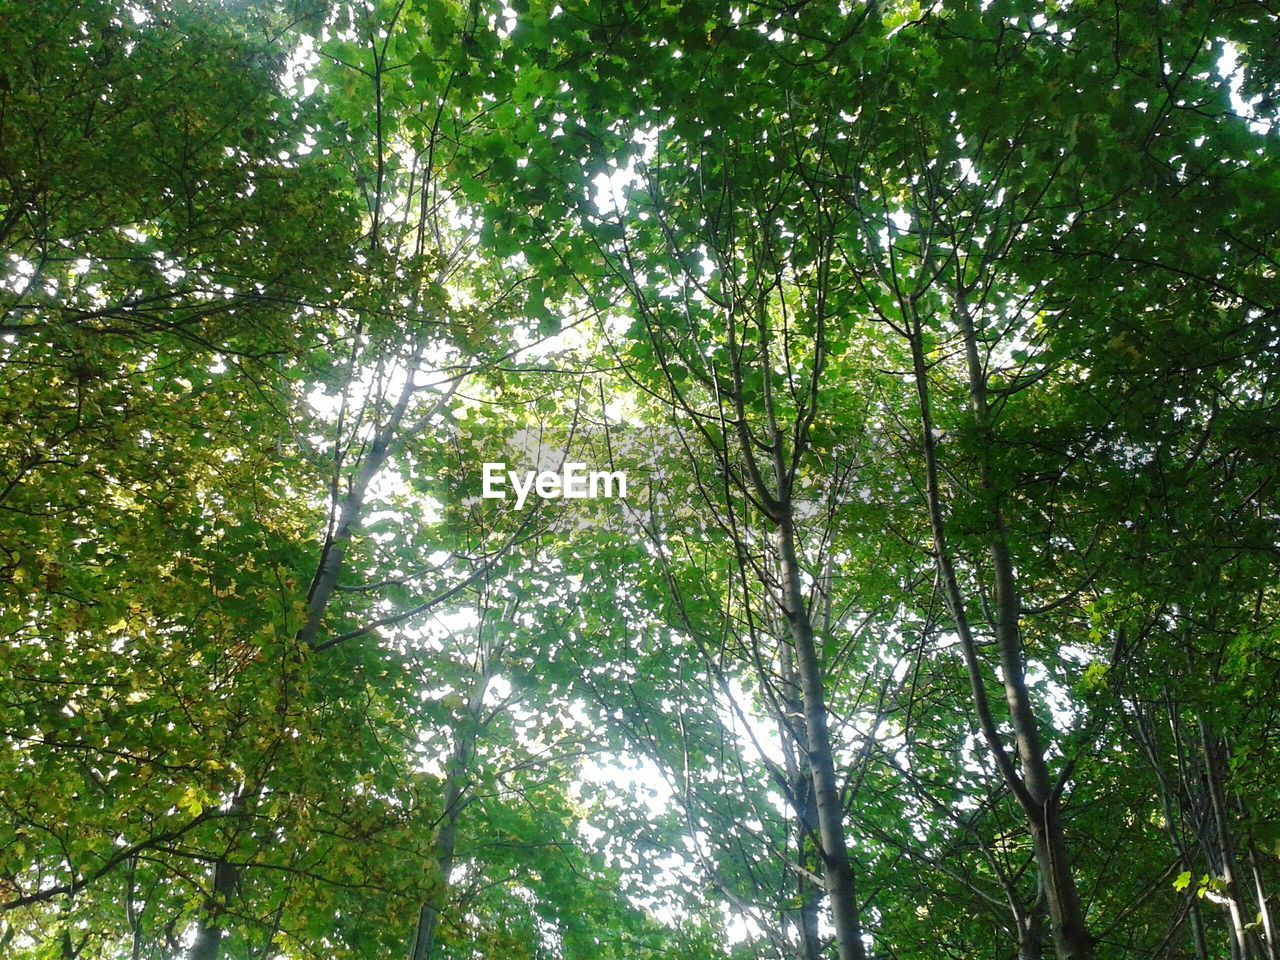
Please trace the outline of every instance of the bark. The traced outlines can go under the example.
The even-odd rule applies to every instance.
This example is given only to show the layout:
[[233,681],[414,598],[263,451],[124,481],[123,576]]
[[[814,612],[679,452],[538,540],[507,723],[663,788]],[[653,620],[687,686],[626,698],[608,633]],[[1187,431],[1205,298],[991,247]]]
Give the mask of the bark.
[[[466,712],[456,732],[454,747],[447,767],[441,819],[437,833],[435,857],[439,881],[431,897],[421,905],[410,955],[411,960],[427,960],[434,950],[439,918],[446,906],[450,895],[450,878],[454,863],[459,818],[468,801],[468,780],[486,694],[493,676],[492,660],[482,648],[478,656],[478,663]],[[509,622],[515,607],[509,604],[504,611],[503,622]],[[482,645],[485,627],[483,620],[478,629]]]
[[[1058,797],[1049,775],[1034,718],[1030,713],[1029,697],[1021,671],[1011,676],[1010,671],[1013,665],[1012,640],[999,640],[1004,667],[1006,694],[1010,704],[1020,761],[1030,799],[1041,811],[1039,816],[1029,816],[1037,868],[1044,882],[1056,954],[1059,960],[1086,960],[1093,957],[1092,939],[1087,930],[1059,813]],[[1017,645],[1017,665],[1021,668],[1020,641]]]
[[1241,891],[1234,839],[1228,814],[1223,777],[1223,750],[1220,741],[1211,732],[1205,721],[1199,720],[1199,731],[1204,759],[1206,779],[1221,865],[1222,879],[1226,889],[1226,908],[1232,936],[1233,948],[1243,960],[1261,960],[1262,950],[1256,934],[1245,928],[1251,919]]
[[[1196,873],[1194,859],[1183,838],[1179,828],[1181,818],[1175,809],[1173,791],[1161,762],[1152,726],[1139,710],[1135,712],[1133,727],[1134,738],[1142,749],[1155,774],[1162,804],[1166,833],[1177,855],[1181,869],[1192,874]],[[1197,960],[1209,960],[1209,952],[1203,917],[1200,910],[1200,899],[1192,891],[1188,891],[1188,910]]]
[[1057,960],[1093,960],[1093,942],[1086,926],[1058,808],[1059,792],[1050,776],[1025,677],[1025,659],[1020,627],[1020,598],[991,463],[992,427],[976,334],[961,292],[956,313],[965,341],[972,412],[979,435],[979,477],[987,515],[987,554],[995,577],[995,613],[992,625],[1000,662],[1004,694],[1015,739],[1018,770],[1007,753],[986,695],[985,678],[946,538],[921,325],[915,318],[910,340],[921,416],[928,505],[937,565],[947,605],[957,630],[981,730],[1001,773],[1022,808],[1032,840],[1037,869],[1044,888]]
[[[222,918],[236,892],[239,882],[239,870],[228,860],[235,845],[235,829],[224,853],[215,861],[211,894],[206,900],[197,926],[196,934],[188,955],[189,960],[219,960],[223,936]],[[245,789],[240,789],[233,798],[229,811],[237,817],[245,812],[247,801]]]
[[[1262,919],[1262,948],[1267,960],[1280,960],[1280,946],[1276,942],[1275,924],[1271,917],[1271,906],[1267,901],[1267,884],[1262,872],[1262,859],[1258,854],[1258,845],[1254,844],[1252,834],[1248,839],[1247,851],[1249,862],[1249,871],[1253,879],[1253,895],[1258,899],[1258,912]],[[1236,797],[1235,804],[1240,813],[1240,817],[1248,823],[1248,812],[1244,808],[1243,801]]]
[[137,857],[130,857],[126,878],[125,904],[126,920],[130,934],[130,960],[140,960],[142,948],[142,931],[141,916],[136,907],[136,877]]
[[1019,939],[1019,960],[1042,960],[1044,945],[1044,920],[1046,899],[1043,884],[1039,884],[1036,902],[1024,913],[1015,910],[1015,918],[1018,925]]
[[1007,542],[1002,510],[993,477],[991,446],[994,438],[986,387],[986,374],[979,355],[976,332],[961,287],[957,296],[957,315],[964,338],[969,378],[970,402],[980,436],[979,471],[981,490],[988,509],[990,527],[988,554],[995,577],[995,633],[1005,694],[1026,790],[1037,812],[1029,817],[1037,864],[1047,897],[1057,955],[1062,960],[1082,960],[1093,956],[1092,939],[1088,933],[1059,815],[1058,794],[1050,774],[1025,679],[1025,659],[1020,627],[1020,603],[1014,566]]
[[[388,418],[376,432],[369,449],[342,501],[332,533],[326,543],[308,594],[307,619],[298,635],[299,641],[307,646],[314,646],[328,605],[342,571],[345,551],[359,524],[368,490],[389,456],[414,393],[414,379],[421,361],[422,349],[420,344],[416,349],[408,366],[405,382]],[[335,443],[342,444],[339,436]]]
[[[803,716],[803,704],[795,669],[795,660],[791,646],[784,642],[781,650],[780,665],[784,691],[782,708],[785,712],[779,724],[785,764],[796,821],[794,833],[797,863],[807,870],[814,866],[806,854],[807,841],[818,834],[816,809],[814,803],[812,774],[808,761],[807,741],[804,732],[796,727],[794,719]],[[800,876],[797,880],[797,894],[800,905],[796,913],[799,938],[798,960],[821,960],[823,950],[819,927],[821,903],[821,890],[806,878]]]
[[1273,920],[1268,902],[1263,872],[1256,845],[1251,841],[1248,846],[1248,857],[1257,901],[1265,939],[1264,944],[1266,960],[1280,960],[1280,946],[1277,945]]
[[[1237,795],[1234,800],[1240,823],[1245,824],[1247,832],[1245,850],[1261,925],[1260,950],[1266,960],[1280,960],[1280,945],[1276,942],[1275,926],[1267,894],[1265,876],[1259,851],[1249,828],[1249,813],[1242,799]],[[1229,751],[1229,744],[1224,742],[1224,750]]]
[[448,900],[450,888],[449,879],[453,866],[456,842],[458,820],[463,800],[463,782],[467,757],[459,751],[455,751],[455,763],[451,763],[445,790],[443,819],[437,838],[436,861],[440,879],[439,884],[432,897],[421,905],[411,956],[412,960],[425,960],[430,957],[434,948],[438,919]]
[[804,960],[821,960],[823,953],[823,945],[819,930],[819,917],[821,905],[821,892],[810,883],[801,891],[800,924],[801,941],[800,946],[800,957]]
[[806,605],[798,567],[791,505],[788,498],[782,502],[776,535],[784,611],[791,635],[802,696],[808,759],[811,771],[825,886],[836,931],[839,960],[866,960],[854,877],[843,825],[844,811],[834,767],[821,670],[817,655],[813,628]]
[[[794,506],[791,494],[795,468],[805,450],[805,436],[817,412],[817,386],[823,365],[823,311],[817,310],[816,356],[805,403],[795,422],[789,461],[772,394],[773,360],[768,321],[763,300],[756,304],[756,327],[760,337],[759,369],[762,375],[764,409],[767,419],[769,444],[759,444],[749,428],[745,407],[742,364],[734,318],[730,315],[727,333],[731,361],[733,421],[744,468],[763,512],[773,521],[778,564],[778,601],[787,623],[795,660],[803,711],[805,748],[811,775],[824,886],[835,929],[839,960],[866,960],[854,872],[845,836],[843,803],[835,770],[825,697],[823,672],[817,654],[814,629],[802,585],[796,542]],[[756,455],[757,446],[769,451],[775,489],[771,491]]]
[[204,909],[197,926],[196,935],[189,953],[189,960],[218,960],[221,953],[223,930],[221,918],[228,903],[234,894],[237,881],[237,870],[225,859],[218,859],[214,868],[212,895],[206,900]]

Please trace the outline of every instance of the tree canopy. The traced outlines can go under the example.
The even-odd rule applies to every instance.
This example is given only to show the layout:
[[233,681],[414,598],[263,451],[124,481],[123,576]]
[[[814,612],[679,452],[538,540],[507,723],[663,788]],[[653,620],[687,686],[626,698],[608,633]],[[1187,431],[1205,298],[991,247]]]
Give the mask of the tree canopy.
[[1252,1],[782,0],[0,0],[0,954],[20,960],[891,959],[1280,960],[1280,148],[1280,13]]

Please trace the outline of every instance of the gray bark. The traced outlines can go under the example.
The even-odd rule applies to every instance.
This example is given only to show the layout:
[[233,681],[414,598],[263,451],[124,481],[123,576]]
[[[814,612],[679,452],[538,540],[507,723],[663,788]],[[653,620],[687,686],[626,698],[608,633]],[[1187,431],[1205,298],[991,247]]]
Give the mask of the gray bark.
[[1256,845],[1251,841],[1248,846],[1248,857],[1263,929],[1265,954],[1267,960],[1280,960],[1280,947],[1276,942],[1275,929],[1267,896],[1261,864]]
[[782,505],[776,536],[780,567],[782,599],[796,657],[797,671],[801,687],[808,757],[812,778],[825,886],[836,930],[839,960],[866,960],[854,874],[849,856],[844,829],[844,813],[831,749],[821,667],[818,660],[812,625],[806,605],[797,562],[793,522],[788,498]]
[[[450,894],[450,878],[454,863],[459,818],[468,801],[468,780],[480,727],[484,702],[493,674],[491,651],[485,648],[485,625],[483,619],[478,629],[477,665],[466,710],[455,733],[454,747],[447,766],[441,818],[437,833],[435,857],[439,881],[431,897],[421,905],[410,955],[411,960],[427,960],[432,954],[436,940],[439,919],[448,902]],[[504,623],[514,614],[515,605],[508,602],[502,616]]]
[[1229,818],[1223,778],[1223,752],[1220,742],[1210,731],[1205,721],[1201,720],[1198,725],[1204,759],[1206,779],[1221,865],[1222,879],[1226,889],[1226,909],[1231,930],[1233,949],[1244,960],[1259,960],[1264,955],[1256,934],[1246,928],[1251,920],[1241,891],[1234,839]]
[[[342,571],[345,550],[360,522],[365,499],[370,486],[383,467],[400,432],[400,428],[414,393],[414,378],[421,361],[422,349],[420,345],[415,351],[408,366],[405,382],[386,422],[377,430],[367,453],[341,502],[336,523],[327,541],[307,597],[307,619],[298,635],[299,641],[307,646],[315,645],[330,600]],[[335,442],[340,445],[342,437],[337,437]]]
[[[1152,726],[1141,712],[1137,709],[1133,725],[1133,735],[1145,754],[1155,774],[1162,804],[1166,833],[1179,859],[1180,868],[1189,873],[1194,873],[1195,867],[1193,856],[1183,839],[1179,826],[1182,820],[1174,805],[1173,789],[1161,763]],[[1188,893],[1188,911],[1197,960],[1209,960],[1208,944],[1199,899],[1192,890]]]
[[412,960],[425,960],[430,957],[434,948],[438,919],[448,900],[450,888],[449,879],[453,866],[457,833],[457,826],[463,798],[463,783],[468,757],[464,752],[455,750],[454,760],[451,764],[446,783],[443,818],[437,839],[436,863],[439,875],[439,884],[433,896],[421,905],[411,956]]
[[[239,870],[229,861],[234,845],[234,829],[232,839],[214,866],[211,894],[206,900],[197,925],[196,935],[188,955],[189,960],[218,960],[221,953],[223,934],[222,917],[235,894],[239,880]],[[236,816],[244,813],[247,802],[245,789],[242,788],[233,798],[230,810]]]
[[946,537],[922,332],[918,318],[914,322],[911,348],[921,416],[928,508],[933,536],[935,558],[948,610],[955,624],[982,733],[1002,775],[1024,813],[1049,914],[1057,960],[1093,960],[1093,943],[1086,926],[1058,808],[1058,790],[1050,776],[1025,677],[1025,660],[1020,628],[1020,605],[1013,562],[1007,544],[1002,513],[994,486],[989,453],[991,426],[986,394],[986,380],[978,355],[977,338],[961,294],[957,304],[957,320],[964,335],[969,372],[971,407],[980,436],[980,480],[988,516],[987,554],[995,575],[995,612],[993,628],[1000,661],[1003,689],[1015,740],[1017,768],[1005,748],[986,694],[986,681]]
[[[807,741],[804,732],[796,727],[795,718],[803,717],[803,704],[795,669],[795,660],[791,646],[784,642],[781,649],[780,664],[784,693],[782,705],[785,715],[779,718],[786,773],[796,819],[794,834],[797,863],[807,871],[815,867],[806,853],[809,839],[818,833],[816,809],[814,803],[812,774],[808,761]],[[824,951],[819,926],[822,890],[806,877],[798,877],[797,894],[800,905],[796,912],[796,923],[799,935],[798,960],[820,960]]]

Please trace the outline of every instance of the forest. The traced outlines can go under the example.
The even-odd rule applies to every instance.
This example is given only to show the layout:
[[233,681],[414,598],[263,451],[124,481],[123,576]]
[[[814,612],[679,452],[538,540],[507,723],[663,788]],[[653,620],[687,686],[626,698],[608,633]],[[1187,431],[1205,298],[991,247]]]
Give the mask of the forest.
[[0,0],[0,958],[46,960],[1280,960],[1280,8],[1263,0]]

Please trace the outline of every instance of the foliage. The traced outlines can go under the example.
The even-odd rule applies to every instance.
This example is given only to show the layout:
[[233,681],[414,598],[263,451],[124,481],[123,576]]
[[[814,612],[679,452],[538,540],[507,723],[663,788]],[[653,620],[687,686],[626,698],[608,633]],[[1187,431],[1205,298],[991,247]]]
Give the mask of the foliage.
[[[1277,469],[1277,16],[1263,7],[1204,0],[1179,4],[633,1],[0,2],[0,785],[0,948],[15,958],[766,957],[1270,958],[1277,956]],[[482,497],[481,463],[527,469],[577,462],[628,473],[624,499],[502,501]]]

